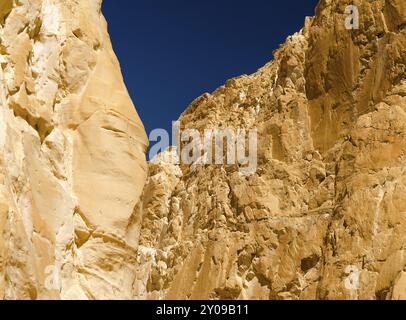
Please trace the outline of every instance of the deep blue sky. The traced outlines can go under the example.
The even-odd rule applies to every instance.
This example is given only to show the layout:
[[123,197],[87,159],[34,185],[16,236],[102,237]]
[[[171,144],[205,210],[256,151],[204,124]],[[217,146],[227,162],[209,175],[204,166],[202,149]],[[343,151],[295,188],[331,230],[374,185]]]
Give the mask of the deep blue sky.
[[272,52],[290,35],[302,28],[305,16],[313,15],[317,0],[169,0],[103,0],[103,12],[109,24],[109,30],[115,51],[120,61],[126,84],[148,133],[155,128],[170,129],[172,120],[177,120],[181,112],[196,98],[206,92],[211,92],[223,84],[227,79],[244,74],[252,73],[272,59]]

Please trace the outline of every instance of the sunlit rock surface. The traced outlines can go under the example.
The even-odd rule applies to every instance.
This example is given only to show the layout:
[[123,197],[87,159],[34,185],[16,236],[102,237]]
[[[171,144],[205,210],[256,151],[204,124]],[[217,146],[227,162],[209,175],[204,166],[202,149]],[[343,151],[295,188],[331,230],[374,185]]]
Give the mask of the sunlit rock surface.
[[[258,129],[258,164],[255,172],[245,176],[238,165],[190,165],[173,163],[177,152],[173,148],[154,158],[147,167],[145,156],[147,140],[142,124],[126,91],[117,60],[113,53],[98,1],[94,0],[0,0],[0,297],[7,299],[379,299],[406,299],[406,4],[404,0],[351,1],[347,0],[320,0],[315,17],[306,19],[303,29],[290,37],[274,54],[274,59],[255,73],[230,80],[214,92],[197,98],[180,117],[181,129],[192,128],[202,131],[209,128]],[[347,6],[355,4],[359,11],[359,29],[346,30]]]
[[0,253],[0,297],[7,299],[72,299],[133,298],[132,285],[135,275],[134,266],[137,248],[135,208],[139,202],[147,171],[145,156],[147,137],[123,82],[119,65],[111,47],[105,21],[100,11],[100,0],[28,0],[22,1],[0,0]]
[[[238,166],[205,166],[169,165],[158,156],[150,165],[149,176],[143,197],[142,223],[137,261],[136,298],[149,299],[406,299],[406,293],[406,62],[406,4],[405,0],[369,1],[323,0],[318,4],[315,18],[307,18],[303,29],[289,38],[274,54],[274,60],[252,75],[246,75],[231,80],[211,94],[205,94],[193,102],[180,117],[182,128],[196,128],[200,130],[216,127],[258,129],[258,170],[249,176],[240,175]],[[359,30],[346,30],[347,5],[357,4],[359,12]]]

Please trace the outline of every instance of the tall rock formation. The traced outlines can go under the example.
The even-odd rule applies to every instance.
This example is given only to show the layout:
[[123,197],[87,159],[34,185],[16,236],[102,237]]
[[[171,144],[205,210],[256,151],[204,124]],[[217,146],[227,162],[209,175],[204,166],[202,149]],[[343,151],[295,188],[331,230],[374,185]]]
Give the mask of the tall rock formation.
[[[135,289],[136,298],[159,299],[393,299],[406,298],[406,114],[406,2],[402,0],[321,0],[313,18],[307,18],[303,29],[289,38],[274,54],[274,60],[255,73],[230,80],[212,94],[205,94],[193,102],[181,116],[181,127],[203,130],[209,128],[258,128],[258,170],[248,177],[240,174],[238,165],[178,165],[170,161],[172,149],[158,156],[150,163],[148,183],[144,189],[136,284]],[[347,30],[345,23],[349,14],[348,5],[356,5],[359,12],[359,29]]]
[[[117,60],[113,53],[98,0],[0,0],[0,297],[7,299],[93,299],[112,298],[135,299],[406,299],[406,112],[406,4],[404,0],[320,0],[315,17],[306,19],[304,29],[289,38],[274,54],[274,60],[255,73],[230,80],[212,94],[205,94],[194,101],[180,117],[181,129],[192,128],[202,132],[209,128],[258,129],[257,171],[243,175],[239,165],[175,164],[176,152],[173,148],[159,155],[147,165],[145,158],[147,140],[142,124],[126,91]],[[348,5],[355,5],[359,12],[359,29],[347,30]]]
[[101,10],[101,0],[0,0],[0,243],[0,297],[6,299],[72,299],[133,298],[132,285],[135,275],[134,265],[137,247],[137,222],[135,214],[147,173],[145,154],[147,139],[144,129],[125,87],[117,60],[113,52]]

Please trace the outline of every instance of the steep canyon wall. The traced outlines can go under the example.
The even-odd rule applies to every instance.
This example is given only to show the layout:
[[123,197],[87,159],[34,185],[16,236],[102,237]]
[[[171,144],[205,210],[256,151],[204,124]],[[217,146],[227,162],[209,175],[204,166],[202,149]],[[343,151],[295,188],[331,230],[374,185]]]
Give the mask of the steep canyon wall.
[[[124,85],[117,59],[113,52],[98,0],[0,0],[0,297],[7,299],[328,299],[406,299],[406,293],[406,72],[406,2],[402,0],[320,0],[314,17],[306,18],[303,29],[291,36],[274,53],[274,59],[255,73],[230,80],[214,92],[197,98],[180,117],[181,127],[203,130],[213,128],[254,129],[258,131],[257,171],[248,175],[241,174],[239,165],[189,165],[172,163],[173,148],[161,154],[147,164],[145,154],[148,143],[144,129]],[[359,27],[348,31],[345,25],[348,5],[356,5],[359,11]],[[357,273],[357,287],[345,286],[352,273]]]

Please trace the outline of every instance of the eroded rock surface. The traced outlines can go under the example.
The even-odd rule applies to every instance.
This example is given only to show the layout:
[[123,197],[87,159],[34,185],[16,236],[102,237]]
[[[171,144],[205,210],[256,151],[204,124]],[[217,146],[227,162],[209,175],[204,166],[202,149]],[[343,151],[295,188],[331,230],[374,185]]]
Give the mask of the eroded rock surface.
[[[171,161],[176,151],[171,149],[159,155],[147,165],[145,158],[147,139],[141,122],[127,93],[109,38],[98,0],[0,0],[0,297],[6,299],[333,299],[406,299],[406,136],[406,4],[404,0],[320,0],[315,17],[306,19],[304,29],[289,38],[274,54],[274,60],[255,73],[230,80],[216,91],[197,98],[180,117],[181,127],[202,130],[209,128],[258,129],[258,167],[254,174],[242,175],[238,165],[178,165]],[[356,5],[359,10],[359,30],[346,30],[347,5]],[[352,272],[359,274],[359,283],[348,283]]]
[[137,247],[137,223],[134,209],[138,204],[147,174],[145,155],[147,139],[144,129],[125,87],[118,62],[113,52],[98,0],[0,0],[0,243],[0,297],[7,299],[72,299],[133,298],[132,285],[135,275],[134,265]]
[[[167,161],[170,157],[162,153],[150,163],[148,181],[143,194],[142,223],[137,261],[136,298],[149,299],[405,299],[406,215],[406,47],[406,2],[402,0],[353,1],[345,0],[322,0],[317,7],[315,17],[306,19],[304,29],[289,38],[274,54],[274,60],[255,73],[230,80],[212,94],[205,94],[193,102],[181,116],[182,128],[258,128],[258,171],[250,176],[240,175],[238,166],[199,166],[177,165]],[[358,6],[360,22],[358,30],[347,30],[345,25],[347,5]],[[359,283],[346,282],[354,276],[351,272],[359,272]]]

